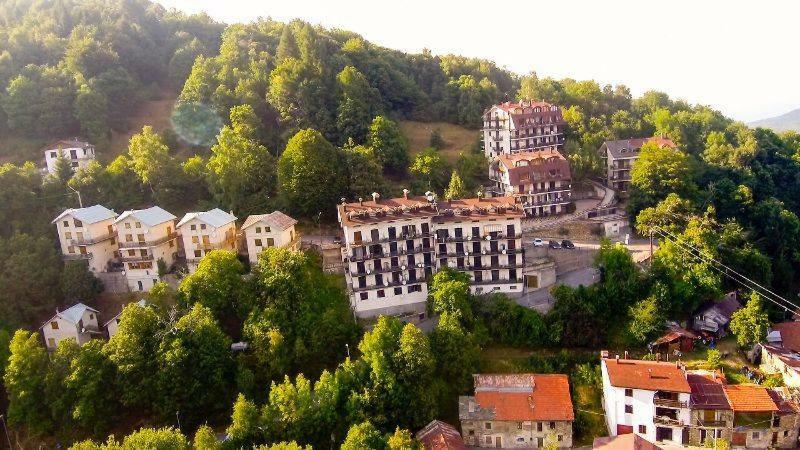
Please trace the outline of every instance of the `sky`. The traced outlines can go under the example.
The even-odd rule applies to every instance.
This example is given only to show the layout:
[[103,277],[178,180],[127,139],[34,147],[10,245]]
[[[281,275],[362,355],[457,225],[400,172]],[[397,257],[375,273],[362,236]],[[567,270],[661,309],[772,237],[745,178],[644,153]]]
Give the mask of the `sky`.
[[541,77],[593,79],[602,84],[626,84],[635,96],[651,89],[663,91],[675,98],[708,105],[737,120],[748,121],[775,116],[800,107],[797,21],[800,16],[800,1],[765,0],[759,1],[676,0],[655,2],[644,0],[551,0],[482,1],[407,0],[391,1],[335,0],[155,0],[164,5],[192,13],[204,12],[225,23],[248,22],[264,16],[285,22],[297,18],[313,23],[357,32],[373,43],[391,48],[416,53],[427,47],[435,54],[455,54],[489,59],[519,74],[535,71]]

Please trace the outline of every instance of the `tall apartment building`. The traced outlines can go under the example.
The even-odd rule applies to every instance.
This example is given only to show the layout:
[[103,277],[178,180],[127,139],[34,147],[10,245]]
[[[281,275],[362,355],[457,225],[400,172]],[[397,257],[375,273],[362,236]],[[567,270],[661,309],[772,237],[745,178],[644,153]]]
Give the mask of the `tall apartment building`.
[[162,259],[168,268],[174,264],[178,248],[176,241],[178,236],[175,230],[175,216],[159,207],[155,206],[146,209],[124,211],[115,221],[115,227],[117,231],[121,258],[124,265],[124,272],[129,286],[132,290],[147,291],[159,280],[158,271],[158,261]]
[[563,150],[565,122],[559,107],[545,102],[536,102],[528,100],[523,100],[518,103],[506,102],[490,106],[483,115],[484,152],[490,160],[500,155],[531,151],[552,150]]
[[669,138],[657,137],[631,139],[611,141],[604,142],[600,148],[599,152],[603,165],[606,169],[605,181],[607,186],[621,193],[625,193],[628,189],[631,179],[631,170],[637,159],[642,146],[646,143],[652,142],[662,147],[676,148],[676,145]]
[[218,249],[236,250],[236,217],[217,208],[208,211],[186,213],[176,226],[182,238],[188,272],[193,273],[197,268],[200,261],[208,252]]
[[77,138],[69,140],[62,140],[50,145],[44,150],[46,167],[49,173],[54,173],[56,169],[56,161],[62,156],[68,159],[73,170],[80,168],[85,168],[96,156],[94,146],[87,142],[81,141]]
[[251,264],[256,264],[258,260],[258,255],[265,249],[271,247],[287,248],[294,251],[300,249],[300,236],[295,230],[296,220],[278,210],[268,214],[249,215],[242,226],[242,231],[245,235],[246,247],[248,253],[248,257]]
[[424,197],[409,197],[406,190],[403,198],[381,199],[376,192],[371,201],[344,202],[338,206],[338,216],[345,236],[343,252],[348,287],[352,306],[357,315],[365,317],[424,312],[427,295],[426,279],[439,268],[448,267],[470,274],[472,292],[479,293],[496,291],[509,292],[522,292],[524,262],[521,237],[522,208],[510,197],[482,198],[437,202],[433,194],[429,193]]
[[527,216],[543,216],[563,213],[571,202],[571,175],[569,162],[559,151],[549,149],[536,152],[530,152],[500,155],[490,162],[489,177],[495,184],[495,188],[501,195],[517,197],[522,204]]
[[51,222],[56,224],[62,253],[64,261],[77,260],[82,260],[87,262],[89,269],[93,272],[106,272],[109,268],[109,264],[117,258],[117,245],[116,232],[113,225],[117,214],[113,211],[100,205],[94,205],[87,208],[67,209]]

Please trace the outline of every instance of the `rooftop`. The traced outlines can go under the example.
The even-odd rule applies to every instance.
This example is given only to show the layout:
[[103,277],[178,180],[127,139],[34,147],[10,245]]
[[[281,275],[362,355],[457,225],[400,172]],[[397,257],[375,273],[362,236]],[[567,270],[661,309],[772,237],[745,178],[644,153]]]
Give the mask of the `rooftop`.
[[211,210],[202,212],[193,212],[185,214],[183,218],[178,223],[176,227],[180,227],[184,224],[194,219],[197,219],[216,228],[235,221],[237,218],[233,215],[218,208],[215,208]]
[[42,325],[42,327],[46,325],[51,321],[55,320],[56,318],[60,318],[70,323],[77,325],[80,321],[87,310],[96,313],[100,313],[95,309],[90,307],[82,303],[78,303],[68,308],[63,311],[58,312],[50,319],[46,323]]
[[275,211],[268,214],[251,215],[247,217],[242,227],[243,230],[259,222],[266,224],[266,225],[280,230],[284,230],[296,224],[296,220],[280,211]]
[[117,223],[122,221],[131,216],[148,226],[154,226],[171,220],[175,220],[177,217],[157,206],[154,206],[146,209],[136,210],[128,210],[122,213],[114,222]]
[[460,398],[459,414],[462,419],[481,419],[505,421],[574,421],[574,414],[567,375],[553,374],[544,375],[536,374],[516,374],[512,375],[496,374],[474,376],[476,389],[474,397],[464,397]]
[[772,399],[768,391],[765,387],[753,385],[724,385],[723,387],[729,404],[734,412],[751,413],[780,411],[778,407]]
[[685,393],[692,393],[687,380],[685,370],[673,362],[663,362],[626,359],[604,358],[603,361],[606,365],[607,370],[611,385],[616,387],[638,389],[653,391],[663,391]]
[[420,441],[425,450],[467,450],[460,433],[452,425],[436,420],[434,420],[427,425],[423,429],[416,433],[417,440]]
[[642,146],[646,143],[651,142],[655,143],[661,147],[666,147],[675,148],[676,146],[674,142],[670,139],[658,136],[653,137],[645,138],[639,138],[610,141],[606,141],[601,148],[601,150],[604,146],[613,158],[628,158],[637,156]]
[[86,224],[91,224],[117,217],[117,213],[101,205],[93,205],[93,206],[82,208],[75,208],[67,209],[51,222],[55,223],[67,216],[71,216]]
[[781,344],[784,348],[795,351],[800,351],[800,322],[792,321],[794,322],[789,322],[777,323],[772,326],[771,329],[780,333]]
[[716,373],[708,371],[692,371],[687,374],[687,380],[690,386],[691,390],[690,402],[693,409],[705,409],[728,410],[732,408],[729,404],[723,387],[724,379]]
[[71,139],[64,139],[53,142],[47,145],[44,150],[51,150],[61,148],[73,147],[84,148],[90,147],[93,145],[76,137]]

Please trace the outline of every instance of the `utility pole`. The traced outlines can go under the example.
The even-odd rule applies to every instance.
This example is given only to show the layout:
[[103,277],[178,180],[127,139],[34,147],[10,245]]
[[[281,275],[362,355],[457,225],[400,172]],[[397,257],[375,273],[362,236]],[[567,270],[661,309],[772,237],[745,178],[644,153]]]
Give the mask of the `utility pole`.
[[83,208],[82,200],[81,197],[80,192],[75,189],[68,184],[67,183],[67,187],[77,194],[78,199],[80,208]]
[[653,229],[651,228],[649,232],[649,245],[650,261],[650,266],[652,266],[653,250]]

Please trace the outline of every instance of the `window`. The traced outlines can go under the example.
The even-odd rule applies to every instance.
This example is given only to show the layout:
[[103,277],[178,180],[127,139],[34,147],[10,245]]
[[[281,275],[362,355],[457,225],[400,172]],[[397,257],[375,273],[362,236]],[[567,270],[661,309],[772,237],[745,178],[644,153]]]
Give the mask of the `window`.
[[190,227],[190,230],[196,230],[196,224],[192,224]]
[[557,435],[557,440],[560,442],[564,441],[563,440],[563,435]]
[[78,220],[79,219],[74,219],[75,228],[76,227],[82,227],[82,221]]
[[144,243],[145,241],[145,239],[144,234],[137,234],[137,239],[139,243]]
[[470,436],[474,436],[475,434],[475,430],[471,429],[470,430],[469,428],[468,433]]
[[553,429],[555,429],[555,422],[553,421],[552,420],[549,424],[549,428],[552,430]]
[[200,258],[202,255],[202,250],[196,250],[194,251],[194,255],[196,258]]
[[360,292],[360,299],[363,300],[367,300],[368,298],[368,294],[366,292],[362,292],[361,294]]
[[90,320],[94,320],[94,315],[90,313],[89,318]]
[[625,396],[628,397],[633,397],[633,389],[625,389]]
[[131,224],[128,222],[127,221],[124,225],[124,228],[127,229],[131,229]]
[[141,223],[137,221],[136,223],[135,221],[135,228],[141,228]]
[[58,330],[59,328],[58,322],[56,321],[52,321],[51,324],[52,329],[54,330]]
[[69,227],[69,222],[65,220],[64,222],[63,220],[63,226],[65,227]]
[[517,422],[517,428],[518,430],[522,430],[523,427],[523,423],[521,422]]
[[274,240],[273,238],[267,238],[267,246],[270,247],[274,246],[275,245]]
[[260,247],[262,246],[262,240],[260,239],[255,239],[254,244],[255,242],[255,246]]
[[486,436],[485,439],[486,444],[490,445],[492,444],[492,440],[491,436]]
[[205,230],[206,228],[206,224],[201,224],[200,226],[201,230]]
[[633,413],[633,409],[632,405],[625,405],[624,409],[625,413],[631,414]]
[[261,233],[261,227],[256,227],[255,230],[256,233]]
[[543,424],[541,422],[537,422],[537,432],[542,432],[543,430]]
[[191,242],[197,244],[195,243],[199,243],[199,236],[195,236],[197,235],[191,237]]
[[271,232],[271,228],[268,226],[265,227],[265,232],[267,233]]
[[54,338],[48,338],[48,347],[52,347],[51,348],[56,346],[56,342],[55,342]]
[[128,256],[135,256],[135,250],[128,250]]
[[401,295],[402,293],[402,288],[400,287],[395,287],[394,290],[394,295]]
[[752,435],[752,439],[760,439],[760,432],[753,432]]
[[65,238],[67,239],[71,239],[72,237],[72,233],[68,231],[66,232],[65,233]]
[[525,441],[524,437],[517,437],[516,440],[519,443],[524,443]]
[[74,246],[68,246],[68,253],[73,254],[75,253],[75,249]]
[[786,430],[783,432],[783,436],[784,438],[789,436],[789,432],[790,431]]
[[486,430],[490,430],[492,429],[492,425],[490,422],[485,422],[484,426]]
[[380,298],[385,298],[385,291],[383,290],[378,290],[377,293],[377,297]]
[[646,434],[647,432],[647,427],[644,425],[639,425],[638,428],[638,433],[642,434]]

